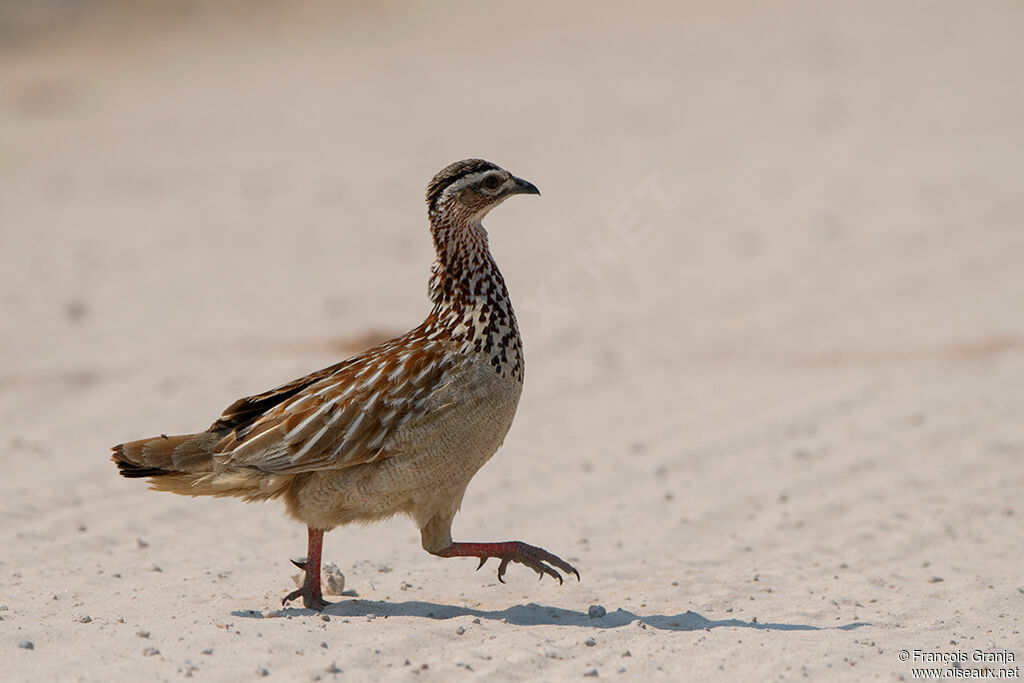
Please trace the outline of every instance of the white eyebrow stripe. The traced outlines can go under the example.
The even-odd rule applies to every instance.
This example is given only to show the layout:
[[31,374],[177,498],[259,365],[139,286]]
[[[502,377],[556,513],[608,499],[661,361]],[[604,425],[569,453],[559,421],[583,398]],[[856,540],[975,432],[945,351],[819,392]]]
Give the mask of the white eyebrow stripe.
[[478,182],[488,175],[495,173],[499,169],[487,169],[487,170],[475,172],[462,177],[458,180],[450,184],[445,190],[445,192],[456,192]]

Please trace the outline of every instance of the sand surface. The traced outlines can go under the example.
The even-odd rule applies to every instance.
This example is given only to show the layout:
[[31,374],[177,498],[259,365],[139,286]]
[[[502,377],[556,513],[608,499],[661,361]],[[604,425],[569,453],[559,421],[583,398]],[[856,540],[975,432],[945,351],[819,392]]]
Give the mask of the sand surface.
[[[1024,659],[1024,86],[1024,7],[1018,2],[846,3],[463,3],[292,5],[290,11],[226,3],[213,10],[173,2],[126,10],[115,3],[78,3],[53,24],[7,15],[0,43],[0,656],[3,680],[334,680],[580,679],[739,680],[913,678],[898,652],[1005,653]],[[421,192],[436,169],[465,156],[485,156],[539,185],[544,197],[512,200],[488,218],[492,248],[510,286],[526,344],[526,390],[504,449],[474,478],[454,530],[458,540],[524,539],[566,557],[583,575],[561,586],[514,565],[502,586],[489,566],[426,555],[409,520],[332,531],[324,555],[345,573],[347,594],[323,615],[281,606],[306,534],[277,504],[173,497],[116,476],[107,448],[128,438],[203,430],[230,402],[336,361],[422,320],[431,250]]]

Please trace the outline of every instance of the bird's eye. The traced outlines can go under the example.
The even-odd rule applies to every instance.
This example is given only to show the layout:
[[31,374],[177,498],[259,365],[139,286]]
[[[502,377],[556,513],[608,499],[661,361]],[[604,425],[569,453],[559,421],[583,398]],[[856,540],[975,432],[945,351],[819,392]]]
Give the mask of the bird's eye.
[[483,186],[490,190],[494,190],[498,188],[501,183],[500,179],[496,175],[492,175],[487,177],[483,181]]

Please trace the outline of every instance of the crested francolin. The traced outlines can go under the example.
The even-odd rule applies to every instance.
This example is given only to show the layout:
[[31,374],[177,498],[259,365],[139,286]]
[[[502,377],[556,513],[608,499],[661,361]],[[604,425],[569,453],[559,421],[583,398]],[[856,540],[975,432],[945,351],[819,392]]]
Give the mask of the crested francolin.
[[428,286],[432,310],[417,328],[349,359],[267,391],[235,401],[209,429],[201,433],[143,439],[114,446],[112,458],[125,478],[149,477],[151,488],[186,495],[236,496],[249,501],[283,498],[289,513],[308,526],[308,549],[303,586],[285,597],[283,603],[301,597],[306,608],[324,609],[320,580],[323,532],[353,522],[370,522],[404,512],[420,527],[423,548],[436,556],[451,557],[499,558],[498,580],[512,561],[563,581],[558,569],[580,575],[570,564],[542,549],[517,541],[482,543],[452,542],[451,525],[471,478],[500,446],[514,418],[522,388],[524,368],[521,339],[504,280],[490,252],[482,220],[489,211],[513,194],[541,194],[532,184],[485,160],[469,159],[448,165],[429,182],[426,197],[436,257]]

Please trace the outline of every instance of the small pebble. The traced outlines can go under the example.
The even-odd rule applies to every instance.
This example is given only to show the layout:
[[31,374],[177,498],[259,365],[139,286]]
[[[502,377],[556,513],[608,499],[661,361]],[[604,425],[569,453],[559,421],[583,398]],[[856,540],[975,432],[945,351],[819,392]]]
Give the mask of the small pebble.
[[30,641],[26,640],[19,643],[19,647],[23,649],[32,650],[34,649],[34,643]]
[[138,548],[145,548],[149,547],[149,543],[143,539],[142,538],[138,538],[137,540],[137,544]]
[[460,626],[456,629],[456,633],[459,635],[463,635],[465,632],[465,628],[461,626]]
[[257,675],[262,676],[260,677],[265,677],[269,676],[270,672],[269,671],[266,667],[259,667],[256,671]]
[[339,674],[343,672],[343,670],[336,666],[336,662],[331,662],[333,663],[326,668],[326,672],[332,674]]
[[79,620],[79,622],[84,624],[91,623],[92,621],[91,617],[86,615],[87,616],[82,616]]
[[329,622],[331,619],[329,615],[324,614],[320,617],[322,621]]
[[148,639],[151,635],[149,631],[147,630],[138,630],[135,635],[140,638],[144,638]]
[[927,581],[930,583],[935,583],[942,582],[945,580],[941,577],[937,576],[933,576]]
[[595,639],[591,637],[585,640],[584,643],[585,646],[590,647],[596,646],[597,643]]
[[472,623],[476,624],[480,624],[482,623],[480,619],[478,618],[474,618]]
[[607,613],[606,608],[600,605],[591,605],[588,610],[588,615],[591,619],[604,617]]
[[380,565],[377,570],[381,573],[390,573],[392,570],[389,566],[385,565]]
[[[335,595],[343,595],[345,583],[345,578],[335,563],[325,563],[321,569],[321,582],[324,593]],[[293,574],[292,577],[293,581],[297,587],[302,587],[305,579],[305,572]]]
[[325,592],[334,595],[340,595],[344,592],[345,584],[345,576],[334,562],[327,562],[322,567],[322,584]]
[[144,649],[142,654],[147,657],[152,656],[159,655],[160,651],[155,647],[150,646]]
[[213,650],[212,648],[208,648],[201,651],[201,654],[206,655],[211,655],[213,654]]
[[320,644],[320,647],[324,649],[328,649],[328,643],[325,641]]
[[583,677],[598,677],[599,675],[597,669],[593,669],[583,674]]

